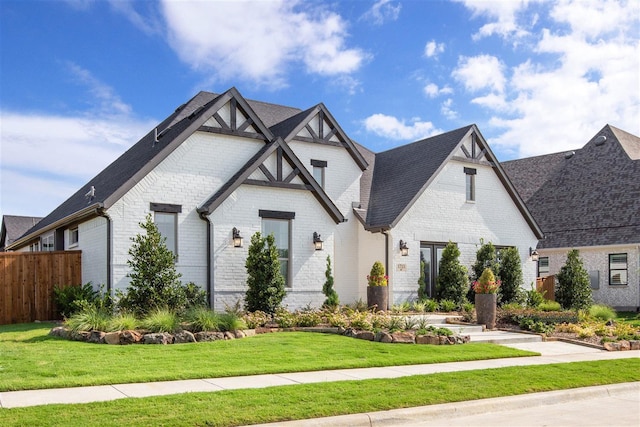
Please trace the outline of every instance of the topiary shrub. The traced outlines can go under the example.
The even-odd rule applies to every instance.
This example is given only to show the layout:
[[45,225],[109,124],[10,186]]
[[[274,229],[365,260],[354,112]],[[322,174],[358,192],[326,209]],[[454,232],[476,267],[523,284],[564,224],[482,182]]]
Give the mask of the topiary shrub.
[[333,289],[334,279],[332,275],[331,262],[330,256],[328,254],[326,261],[327,261],[325,274],[326,280],[323,286],[323,294],[327,297],[323,304],[324,307],[334,308],[339,305],[339,300],[337,292]]
[[523,277],[521,260],[517,248],[513,247],[509,247],[500,252],[500,262],[498,275],[500,279],[501,283],[498,294],[499,305],[502,305],[521,301],[523,297],[522,287],[523,283]]
[[[420,273],[418,281],[418,290],[417,292],[419,301],[424,301],[427,297],[426,282],[425,271],[424,273],[425,267],[425,262],[422,258],[420,261]],[[421,259],[423,256],[421,252]]]
[[459,261],[460,251],[453,242],[449,242],[443,251],[439,267],[439,274],[436,281],[436,296],[438,300],[442,300],[446,299],[454,301],[460,307],[465,300],[465,298],[469,287],[468,282],[467,271],[465,267],[461,265]]
[[371,269],[370,273],[367,277],[368,285],[376,287],[377,286],[388,286],[388,276],[385,275],[385,269],[383,265],[380,261],[375,261]]
[[579,310],[588,310],[592,303],[592,294],[588,272],[587,272],[579,255],[579,251],[575,249],[568,252],[567,259],[557,276],[557,283],[555,291],[555,298],[561,305],[564,309]]
[[277,249],[275,245],[275,239],[273,235],[263,237],[260,232],[256,232],[252,237],[245,266],[248,274],[247,281],[248,288],[245,297],[245,307],[247,311],[251,312],[259,310],[269,314],[274,314],[280,306],[286,294],[285,287],[285,280],[281,273]]

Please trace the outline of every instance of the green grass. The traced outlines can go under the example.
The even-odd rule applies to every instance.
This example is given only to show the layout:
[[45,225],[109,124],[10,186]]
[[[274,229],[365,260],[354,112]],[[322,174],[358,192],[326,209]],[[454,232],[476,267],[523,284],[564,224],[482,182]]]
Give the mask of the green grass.
[[48,336],[51,323],[0,326],[0,391],[172,380],[335,369],[449,362],[527,356],[537,354],[491,344],[470,344],[451,346],[405,345],[376,343],[336,335],[298,332],[267,334],[236,340],[162,346],[158,345],[104,345],[70,341]]
[[640,313],[634,312],[618,312],[615,320],[617,321],[624,322],[636,327],[640,327]]
[[53,405],[11,409],[0,409],[0,426],[57,426],[61,425],[142,426],[160,425],[167,426],[230,426],[330,416],[436,404],[608,384],[636,381],[640,381],[640,358],[503,368],[405,377],[396,379],[382,379],[312,384],[203,393],[198,393],[73,405]]

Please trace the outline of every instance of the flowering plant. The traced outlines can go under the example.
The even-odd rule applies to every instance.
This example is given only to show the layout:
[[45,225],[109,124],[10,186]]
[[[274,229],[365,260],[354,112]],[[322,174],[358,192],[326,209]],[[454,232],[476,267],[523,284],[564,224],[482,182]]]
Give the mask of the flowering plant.
[[475,293],[480,294],[493,294],[497,292],[501,283],[501,280],[496,280],[494,274],[490,268],[485,268],[485,269],[480,277],[477,281],[473,282],[472,287]]
[[380,261],[376,261],[373,265],[369,275],[367,275],[368,286],[387,286],[389,277],[385,275],[385,271],[384,267]]

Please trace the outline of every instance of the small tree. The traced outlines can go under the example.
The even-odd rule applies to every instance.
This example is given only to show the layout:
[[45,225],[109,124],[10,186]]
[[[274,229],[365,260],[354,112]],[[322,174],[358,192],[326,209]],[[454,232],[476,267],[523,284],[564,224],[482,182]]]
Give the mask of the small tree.
[[[472,265],[473,276],[473,280],[477,281],[482,274],[485,268],[489,268],[497,274],[500,271],[497,251],[494,245],[490,242],[486,243],[481,239],[481,246],[476,253],[476,262]],[[500,275],[495,279],[501,279]]]
[[563,308],[576,310],[587,309],[592,305],[592,294],[588,272],[587,272],[579,255],[579,251],[575,249],[568,251],[567,260],[557,276],[557,283],[555,291],[555,296],[556,300]]
[[339,306],[339,300],[337,292],[333,289],[334,279],[332,275],[331,262],[330,256],[328,254],[327,259],[325,275],[326,279],[325,283],[323,285],[323,293],[327,298],[323,305],[327,307],[333,308]]
[[520,255],[516,247],[510,247],[501,251],[501,258],[499,274],[498,275],[501,281],[501,285],[499,291],[499,301],[501,305],[518,302],[522,299],[522,294],[523,276]]
[[248,288],[246,292],[245,303],[245,307],[247,311],[252,312],[259,310],[270,314],[274,314],[281,304],[286,294],[285,287],[285,281],[280,270],[280,264],[274,236],[270,235],[263,237],[260,232],[256,232],[252,237],[245,266],[248,274],[247,281]]
[[455,301],[460,307],[465,301],[465,296],[468,290],[468,281],[467,270],[459,261],[460,252],[457,246],[453,242],[449,242],[443,251],[441,260],[439,266],[439,274],[436,281],[436,291],[437,299],[441,300],[446,299]]
[[139,223],[140,227],[145,230],[146,234],[138,234],[131,239],[133,243],[128,252],[130,256],[127,262],[132,271],[126,275],[130,278],[130,284],[125,295],[121,297],[119,304],[122,308],[130,310],[137,314],[144,315],[154,308],[161,307],[168,307],[172,309],[184,308],[186,301],[184,293],[181,288],[180,275],[175,268],[175,257],[165,244],[166,238],[162,237],[150,214],[148,214],[144,222]]

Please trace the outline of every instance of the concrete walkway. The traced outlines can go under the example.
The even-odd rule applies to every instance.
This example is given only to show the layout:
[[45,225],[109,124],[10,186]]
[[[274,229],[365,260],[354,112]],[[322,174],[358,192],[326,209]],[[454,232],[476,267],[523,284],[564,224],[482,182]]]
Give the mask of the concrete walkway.
[[7,392],[0,393],[0,407],[5,408],[23,407],[50,404],[84,403],[114,400],[123,398],[157,396],[193,392],[213,392],[224,390],[278,386],[313,383],[381,378],[390,378],[448,372],[560,363],[640,357],[640,351],[611,352],[560,342],[529,342],[509,344],[510,347],[539,352],[540,356],[449,363],[335,370],[233,377],[113,385]]

